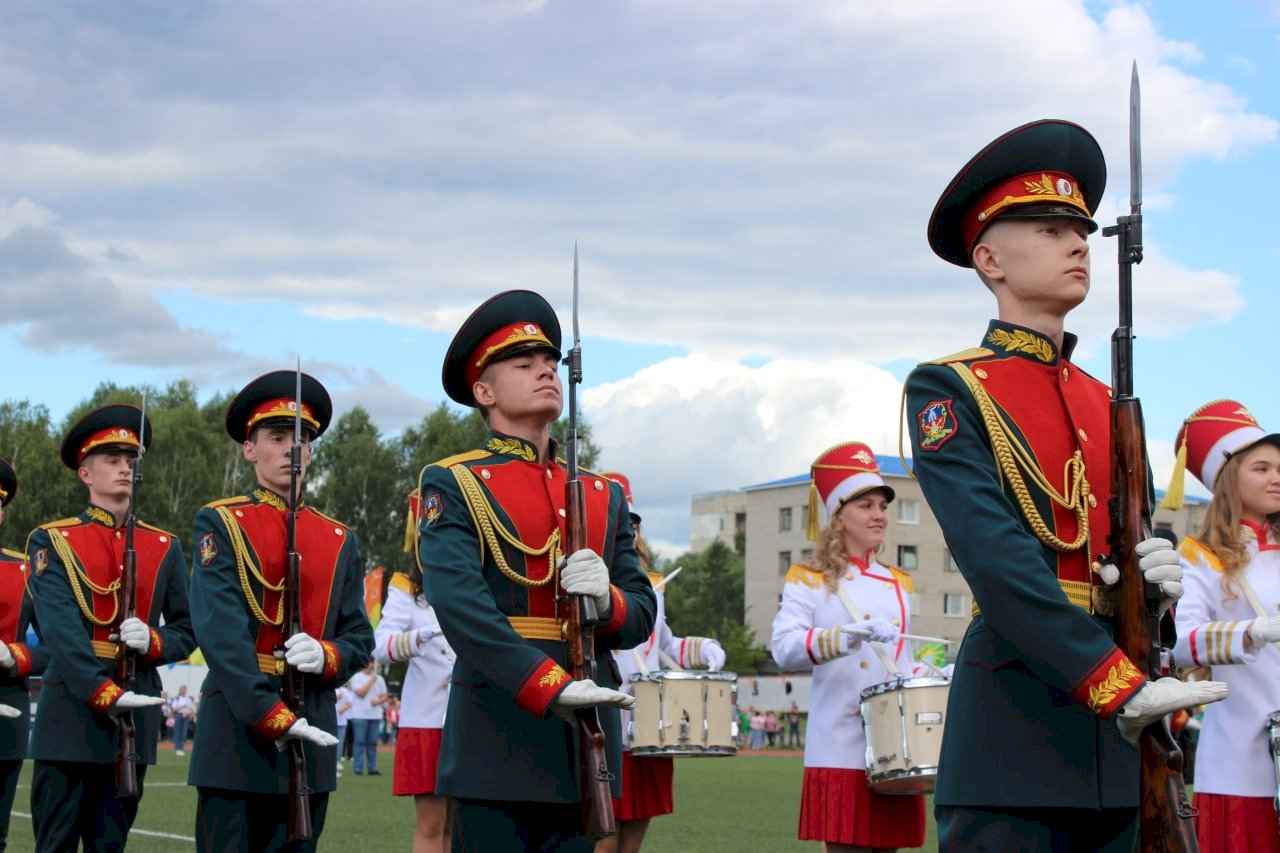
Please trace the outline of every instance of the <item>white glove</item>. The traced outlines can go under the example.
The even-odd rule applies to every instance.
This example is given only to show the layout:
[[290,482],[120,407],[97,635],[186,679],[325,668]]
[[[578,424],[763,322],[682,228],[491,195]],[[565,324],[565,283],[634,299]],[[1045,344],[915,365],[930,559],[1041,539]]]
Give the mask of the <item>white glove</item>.
[[881,617],[860,622],[848,623],[840,626],[840,631],[844,636],[846,645],[845,652],[851,653],[859,649],[862,643],[867,640],[887,644],[896,643],[900,637],[900,629]]
[[603,618],[611,606],[611,598],[609,588],[609,571],[601,557],[589,549],[582,549],[570,555],[560,568],[560,585],[566,593],[590,596],[596,602],[598,615]]
[[131,691],[124,691],[107,710],[108,714],[114,717],[129,711],[161,705],[164,701],[163,697],[142,695]]
[[16,665],[16,661],[12,652],[5,643],[0,642],[0,667],[8,669],[13,669]]
[[[1146,581],[1158,585],[1162,601],[1162,611],[1181,597],[1183,592],[1182,578],[1183,572],[1179,555],[1170,541],[1159,537],[1153,537],[1139,542],[1134,548],[1139,557],[1139,567]],[[1104,562],[1098,566],[1097,572],[1105,585],[1114,586],[1119,580],[1119,569],[1114,563]]]
[[[276,742],[277,748],[283,750],[290,740],[298,740],[311,743],[320,747],[328,747],[335,746],[338,742],[337,738],[320,728],[309,724],[305,718],[298,717],[290,727]],[[295,636],[306,636],[301,634]]]
[[1150,724],[1172,712],[1222,700],[1228,696],[1228,685],[1223,682],[1210,681],[1184,682],[1172,677],[1164,677],[1152,682],[1146,683],[1129,699],[1116,718],[1121,734],[1132,744],[1136,745],[1141,732]]
[[575,711],[579,709],[600,706],[614,706],[629,710],[634,707],[636,701],[633,697],[618,691],[598,686],[591,679],[572,681],[565,687],[553,702],[551,709],[554,714],[571,723],[576,723]]
[[420,654],[424,652],[429,642],[436,636],[440,634],[438,628],[430,626],[424,626],[418,630],[415,640],[415,654]]
[[[1256,619],[1250,623],[1248,630],[1249,639],[1258,647],[1263,647],[1270,643],[1280,642],[1280,616],[1270,616]],[[4,663],[1,658],[0,663]]]
[[726,661],[726,656],[721,646],[716,640],[709,638],[705,638],[701,646],[700,655],[708,670],[712,672],[718,672],[722,670]]
[[324,668],[324,652],[320,642],[307,634],[299,632],[287,639],[284,645],[286,650],[285,659],[286,663],[301,672],[315,674],[321,673]]
[[150,629],[147,624],[137,617],[131,617],[121,623],[118,630],[119,640],[133,651],[144,654],[149,650],[151,643]]
[[18,708],[5,704],[0,704],[0,718],[17,718],[21,716],[21,712]]

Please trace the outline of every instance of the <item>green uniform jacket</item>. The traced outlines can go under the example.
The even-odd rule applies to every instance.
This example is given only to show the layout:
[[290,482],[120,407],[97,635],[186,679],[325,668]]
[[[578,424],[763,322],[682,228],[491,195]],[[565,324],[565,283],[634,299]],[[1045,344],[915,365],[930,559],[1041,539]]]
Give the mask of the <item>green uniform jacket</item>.
[[[535,448],[520,439],[493,434],[485,448],[426,467],[421,478],[421,516],[418,552],[424,579],[424,590],[457,657],[445,721],[436,791],[458,798],[566,803],[579,801],[577,730],[551,714],[551,704],[569,682],[567,646],[562,637],[563,603],[558,603],[554,559],[563,540],[566,474],[563,461],[539,465]],[[619,484],[583,471],[588,544],[610,567],[612,607],[596,630],[596,682],[616,690],[620,683],[609,650],[634,647],[645,640],[655,624],[656,598],[637,557],[625,498]],[[607,740],[609,768],[615,773],[613,796],[620,794],[621,743],[620,722],[616,709],[600,710]]]
[[[248,495],[215,502],[201,509],[195,518],[192,599],[195,633],[210,671],[203,685],[188,781],[191,785],[265,794],[289,793],[289,752],[277,750],[275,742],[300,715],[312,725],[336,735],[335,689],[368,663],[374,637],[363,604],[363,569],[355,534],[340,523],[306,506],[299,511],[296,543],[301,557],[303,631],[321,642],[325,652],[325,671],[306,678],[306,702],[297,716],[284,706],[274,649],[283,642],[278,622],[281,593],[263,587],[283,584],[286,553],[286,504],[280,496],[259,486]],[[308,782],[315,792],[329,792],[336,788],[336,751],[306,743]]]
[[[1112,716],[1146,680],[1114,644],[1112,623],[1092,613],[1100,592],[1089,564],[1107,548],[1110,478],[1109,393],[1106,387],[1067,361],[1076,339],[1068,334],[1061,355],[1051,341],[1032,331],[993,320],[980,348],[916,368],[906,382],[908,428],[912,434],[914,471],[981,612],[970,623],[955,664],[934,801],[943,806],[1105,808],[1138,805],[1138,752],[1120,736]],[[999,466],[1000,448],[978,403],[984,396],[1004,427],[996,431],[1029,452],[1040,473],[1020,473],[1044,529],[1077,549],[1054,548],[1037,537],[1010,478]],[[1070,496],[1082,477],[1090,487],[1077,495],[1072,509],[1052,502],[1034,480],[1039,476],[1064,496]]]
[[14,657],[16,667],[0,671],[0,703],[16,708],[22,713],[18,718],[0,718],[0,760],[20,760],[25,758],[30,737],[30,699],[28,676],[42,674],[49,659],[48,646],[42,643],[33,647],[26,644],[27,631],[33,612],[26,558],[22,553],[0,548],[0,642],[6,643]]
[[[35,612],[50,657],[43,678],[30,753],[36,760],[102,763],[115,763],[118,743],[117,725],[106,712],[126,688],[115,682],[114,644],[110,642],[111,625],[119,620],[116,592],[103,592],[119,580],[124,554],[125,531],[116,529],[113,515],[91,504],[80,516],[48,524],[34,530],[28,540],[28,562],[32,571]],[[139,523],[135,533],[136,567],[136,616],[151,625],[151,647],[137,658],[135,694],[160,696],[159,666],[188,658],[195,646],[188,603],[188,574],[180,542],[172,534]],[[143,763],[153,764],[162,721],[159,705],[134,711],[137,751]]]

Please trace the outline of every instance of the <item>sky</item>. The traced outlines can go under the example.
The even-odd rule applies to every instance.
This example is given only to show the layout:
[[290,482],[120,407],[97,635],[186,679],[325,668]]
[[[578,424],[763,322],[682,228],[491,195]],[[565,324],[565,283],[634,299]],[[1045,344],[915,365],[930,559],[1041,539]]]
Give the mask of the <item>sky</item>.
[[[1272,275],[1280,245],[1270,231],[1280,157],[1280,0],[1224,0],[1218,3],[979,0],[476,0],[245,0],[201,3],[10,0],[0,6],[0,153],[0,398],[43,402],[58,420],[102,382],[163,384],[188,377],[208,396],[300,360],[331,389],[339,413],[361,404],[390,436],[443,401],[439,368],[453,332],[476,305],[501,289],[530,288],[547,296],[569,329],[574,241],[581,250],[582,409],[602,450],[600,466],[628,473],[649,539],[671,557],[688,545],[690,496],[803,473],[824,448],[854,438],[896,454],[901,383],[915,363],[978,344],[995,303],[974,276],[933,256],[924,237],[930,210],[952,175],[989,140],[1028,120],[1062,117],[1088,127],[1106,151],[1110,179],[1096,218],[1107,223],[1128,209],[1128,84],[1133,61],[1141,73],[1146,261],[1135,270],[1135,389],[1143,401],[1157,485],[1167,479],[1177,426],[1198,405],[1225,396],[1243,401],[1264,425],[1280,430],[1280,400],[1264,355],[1276,336]],[[1067,323],[1082,338],[1076,361],[1106,379],[1117,292],[1114,242],[1094,235],[1092,294]]]

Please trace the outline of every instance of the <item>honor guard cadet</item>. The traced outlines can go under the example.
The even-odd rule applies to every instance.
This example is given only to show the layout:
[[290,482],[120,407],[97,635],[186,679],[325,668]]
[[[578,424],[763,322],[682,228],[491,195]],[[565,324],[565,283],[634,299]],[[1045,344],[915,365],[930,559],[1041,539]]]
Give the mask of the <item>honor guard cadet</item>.
[[[34,761],[31,801],[37,851],[73,851],[80,842],[86,851],[123,850],[143,792],[146,766],[154,764],[161,723],[159,666],[186,659],[195,647],[188,604],[187,567],[178,538],[138,520],[133,536],[136,559],[133,618],[123,618],[121,586],[127,539],[126,523],[133,486],[133,462],[151,444],[152,428],[139,409],[130,405],[107,405],[84,416],[66,433],[60,457],[88,488],[88,505],[80,515],[40,526],[30,534],[27,548],[36,614],[49,653],[30,748]],[[138,797],[119,797],[115,784],[121,737],[117,716],[132,710],[137,758]],[[116,661],[121,641],[136,655],[136,685],[131,690],[115,681]]]
[[[192,596],[196,635],[210,670],[204,683],[188,783],[197,787],[196,848],[208,852],[314,850],[324,825],[328,795],[336,786],[336,687],[366,666],[372,649],[372,630],[363,606],[363,569],[354,532],[305,504],[298,494],[296,547],[301,556],[301,633],[286,637],[282,630],[292,449],[295,439],[295,371],[276,371],[253,380],[230,402],[225,428],[254,469],[255,483],[247,494],[209,503],[195,515]],[[313,839],[292,842],[287,839],[291,763],[286,741],[301,739],[305,753]],[[302,471],[311,464],[311,441],[323,434],[333,414],[329,394],[313,376],[301,375]],[[287,708],[281,693],[286,666],[307,674],[305,704],[300,715]]]
[[[583,470],[588,548],[562,558],[566,524],[566,468],[548,431],[563,409],[559,323],[549,304],[535,292],[509,291],[489,299],[466,320],[450,345],[443,368],[443,386],[454,402],[479,408],[492,432],[484,447],[425,467],[420,482],[422,517],[418,552],[426,597],[432,603],[448,642],[457,655],[440,756],[436,792],[458,799],[454,850],[590,850],[581,828],[578,728],[569,722],[575,709],[598,706],[606,737],[613,796],[618,796],[621,744],[618,709],[635,701],[621,692],[609,651],[641,644],[653,628],[656,604],[651,584],[640,567],[623,492],[617,484]],[[596,681],[572,679],[569,672],[565,593],[591,596],[601,619],[595,629]]]
[[[1108,548],[1111,460],[1108,388],[1069,361],[1077,339],[1063,330],[1067,314],[1086,298],[1090,283],[1089,235],[1097,228],[1091,215],[1102,195],[1107,172],[1100,147],[1086,130],[1069,122],[1043,119],[1012,130],[986,146],[957,174],[938,201],[928,227],[930,246],[945,261],[974,270],[996,299],[998,312],[976,348],[918,366],[905,383],[906,408],[916,475],[974,597],[974,613],[955,664],[935,796],[940,848],[950,850],[1041,849],[1132,850],[1138,813],[1138,751],[1125,739],[1170,711],[1222,697],[1220,685],[1147,680],[1113,641],[1110,600],[1099,584],[1119,577],[1114,565],[1090,569]],[[1166,604],[1181,592],[1181,571],[1170,542],[1153,538],[1137,544],[1145,578],[1160,585]]]
[[1206,710],[1199,738],[1193,806],[1197,809],[1196,834],[1202,853],[1280,853],[1280,824],[1274,807],[1280,785],[1280,763],[1276,759],[1280,736],[1280,553],[1280,434],[1265,431],[1244,405],[1234,400],[1218,400],[1200,407],[1186,419],[1175,440],[1179,461],[1163,505],[1173,509],[1182,506],[1184,472],[1190,472],[1214,494],[1199,532],[1182,540],[1186,591],[1177,608],[1176,662],[1183,667],[1210,666],[1215,677],[1230,684],[1230,696]]
[[[30,733],[30,700],[28,676],[42,674],[48,659],[48,646],[41,644],[30,646],[25,642],[29,623],[33,614],[26,555],[0,547],[0,786],[0,852],[6,848],[11,811]],[[5,510],[18,493],[18,479],[11,464],[0,458],[0,529],[3,525]]]
[[[611,471],[600,474],[622,486],[635,536],[636,549],[657,598],[655,627],[645,642],[634,648],[612,652],[619,671],[623,693],[633,693],[629,681],[631,675],[671,669],[705,668],[713,672],[721,671],[725,663],[725,653],[716,639],[703,637],[675,637],[666,622],[663,592],[664,575],[649,570],[650,558],[648,547],[640,532],[641,516],[636,512],[630,480],[620,472]],[[635,756],[624,746],[621,768],[622,796],[613,800],[614,815],[618,823],[618,833],[597,843],[594,853],[632,853],[641,849],[651,819],[674,812],[673,782],[674,758],[670,755]],[[627,731],[631,712],[622,713],[622,731]]]

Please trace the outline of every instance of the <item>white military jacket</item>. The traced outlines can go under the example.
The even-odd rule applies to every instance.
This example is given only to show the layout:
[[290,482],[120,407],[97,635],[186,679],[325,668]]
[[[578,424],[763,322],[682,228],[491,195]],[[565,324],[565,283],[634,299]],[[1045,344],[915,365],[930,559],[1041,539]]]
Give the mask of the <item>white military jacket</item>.
[[[814,669],[811,699],[805,742],[805,766],[866,770],[866,744],[860,708],[860,694],[864,688],[895,679],[867,642],[855,652],[841,657],[838,633],[822,630],[875,617],[889,620],[903,632],[909,632],[911,578],[902,571],[873,560],[865,568],[853,561],[838,583],[858,612],[854,618],[838,597],[824,586],[821,573],[803,565],[792,565],[786,577],[781,604],[772,626],[772,655],[783,670]],[[923,675],[923,670],[916,665],[910,642],[903,640],[883,650],[905,676]]]
[[[374,657],[382,663],[410,660],[402,690],[400,728],[442,728],[447,704],[448,688],[456,656],[441,632],[434,610],[421,599],[414,600],[407,576],[397,573],[392,578],[375,633]],[[413,650],[417,632],[424,627],[432,627],[436,633],[415,655]]]
[[[1280,650],[1273,646],[1245,649],[1248,626],[1257,616],[1238,585],[1224,590],[1222,569],[1217,557],[1198,541],[1188,536],[1181,544],[1185,592],[1176,605],[1177,643],[1174,654],[1179,667],[1212,666],[1213,679],[1227,683],[1231,691],[1225,700],[1206,706],[1197,748],[1195,787],[1197,792],[1254,797],[1274,797],[1277,787],[1274,765],[1267,744],[1266,724],[1269,713],[1280,710]],[[1268,615],[1280,614],[1280,545],[1264,541],[1260,550],[1256,530],[1246,525],[1249,560],[1242,573]]]

